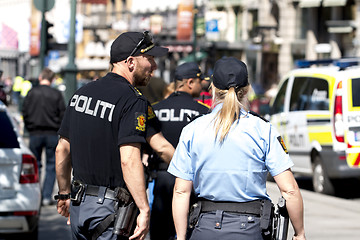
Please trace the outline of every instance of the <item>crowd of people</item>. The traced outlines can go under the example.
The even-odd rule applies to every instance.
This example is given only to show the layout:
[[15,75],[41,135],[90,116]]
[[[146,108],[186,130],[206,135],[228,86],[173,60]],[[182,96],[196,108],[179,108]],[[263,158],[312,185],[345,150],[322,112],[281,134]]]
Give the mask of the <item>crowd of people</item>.
[[[20,104],[26,128],[30,136],[30,146],[41,168],[41,149],[46,148],[46,175],[43,187],[43,205],[53,204],[52,193],[56,174],[59,192],[54,197],[58,213],[67,218],[74,239],[145,239],[149,233],[151,240],[192,239],[270,239],[271,215],[264,210],[272,204],[266,190],[266,181],[268,172],[273,176],[285,201],[294,232],[293,240],[305,239],[303,216],[303,202],[300,191],[291,171],[293,164],[281,136],[269,122],[250,110],[247,100],[251,90],[246,64],[233,57],[224,57],[216,61],[211,78],[205,77],[197,62],[184,63],[176,67],[175,76],[171,83],[162,89],[162,99],[154,103],[149,101],[140,89],[146,87],[153,77],[157,66],[155,58],[166,56],[169,49],[155,45],[149,32],[123,32],[113,42],[110,52],[111,69],[106,75],[88,83],[76,91],[66,106],[62,94],[50,86],[56,75],[47,67],[40,73],[38,86],[30,88],[23,97],[14,80],[12,88],[14,102]],[[149,175],[155,182],[152,192],[153,200],[149,206],[147,190]]]

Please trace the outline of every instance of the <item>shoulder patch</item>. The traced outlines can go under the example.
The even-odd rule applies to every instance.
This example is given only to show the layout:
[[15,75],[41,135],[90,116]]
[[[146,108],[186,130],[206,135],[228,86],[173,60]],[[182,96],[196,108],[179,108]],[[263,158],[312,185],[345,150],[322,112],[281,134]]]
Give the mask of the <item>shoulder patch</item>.
[[255,116],[261,119],[266,122],[270,122],[268,120],[261,116],[257,113],[252,111],[249,111],[249,113],[253,115],[254,116]]
[[145,132],[146,126],[146,117],[144,113],[141,113],[137,112],[135,118],[135,128],[140,131]]
[[282,147],[286,154],[288,154],[288,151],[284,142],[281,136],[278,136],[277,139]]

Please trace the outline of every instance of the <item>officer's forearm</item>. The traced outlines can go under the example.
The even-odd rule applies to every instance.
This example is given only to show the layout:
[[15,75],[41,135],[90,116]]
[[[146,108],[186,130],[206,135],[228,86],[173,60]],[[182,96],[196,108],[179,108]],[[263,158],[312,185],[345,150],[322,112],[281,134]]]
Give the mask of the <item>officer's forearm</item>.
[[147,199],[145,188],[145,182],[143,166],[141,162],[140,153],[140,144],[134,143],[136,144],[129,144],[120,146],[121,164],[123,175],[124,180],[136,204],[140,211],[146,215],[150,216],[150,210],[149,205]]
[[286,200],[286,204],[289,216],[295,232],[295,236],[300,236],[305,235],[304,227],[303,222],[303,202],[301,194],[299,190],[300,189],[298,189],[291,192],[283,193],[283,195]]
[[288,211],[289,217],[293,226],[296,236],[303,236],[305,235],[303,219],[303,200],[298,186],[295,180],[291,171],[288,170],[274,177],[274,179],[279,187],[282,195],[286,201],[286,206]]
[[71,160],[70,149],[70,145],[69,141],[63,138],[60,138],[58,144],[56,148],[55,157],[56,155],[56,176],[59,188],[59,193],[61,194],[65,194],[70,193],[71,187],[70,188],[71,176]]
[[192,181],[188,181],[178,178],[176,178],[176,182],[175,183],[173,196],[172,209],[173,217],[177,235],[177,239],[181,240],[183,239],[185,240],[187,228],[187,222],[189,211],[189,203],[192,185]]
[[147,138],[147,141],[151,147],[157,154],[162,160],[169,164],[171,160],[175,150],[173,146],[166,140],[161,132],[159,132]]

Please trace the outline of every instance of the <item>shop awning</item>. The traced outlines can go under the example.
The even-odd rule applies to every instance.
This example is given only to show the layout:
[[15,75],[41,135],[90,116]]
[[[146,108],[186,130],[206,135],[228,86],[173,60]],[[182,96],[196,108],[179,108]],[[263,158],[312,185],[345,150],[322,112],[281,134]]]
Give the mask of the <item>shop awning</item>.
[[347,2],[347,0],[323,0],[322,6],[325,7],[330,7],[345,6]]
[[302,8],[309,8],[316,7],[320,7],[321,5],[322,0],[300,0],[299,2],[299,6]]

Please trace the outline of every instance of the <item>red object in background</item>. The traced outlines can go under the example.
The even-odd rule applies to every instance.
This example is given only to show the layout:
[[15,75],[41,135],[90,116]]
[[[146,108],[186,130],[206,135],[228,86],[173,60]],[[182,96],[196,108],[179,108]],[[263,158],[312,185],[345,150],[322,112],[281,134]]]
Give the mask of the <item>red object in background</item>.
[[210,108],[212,105],[212,97],[210,93],[206,92],[201,92],[200,95],[200,97],[195,99],[197,101],[205,104],[209,106]]
[[267,112],[268,114],[269,104],[270,100],[269,99],[264,97],[259,97],[261,98],[257,98],[250,102],[250,110],[259,114],[259,115],[264,116]]

